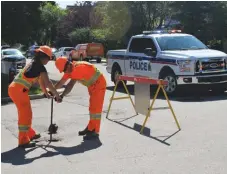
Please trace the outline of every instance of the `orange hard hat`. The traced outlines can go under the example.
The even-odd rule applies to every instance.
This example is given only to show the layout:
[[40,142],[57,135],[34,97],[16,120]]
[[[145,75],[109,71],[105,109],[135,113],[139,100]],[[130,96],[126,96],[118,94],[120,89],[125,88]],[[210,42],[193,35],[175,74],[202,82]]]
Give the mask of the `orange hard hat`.
[[61,74],[64,70],[65,66],[68,61],[67,57],[60,57],[56,59],[55,64],[56,67],[59,71]]
[[42,52],[48,56],[49,56],[50,59],[52,59],[52,51],[50,47],[45,45],[44,46],[40,46],[39,48],[34,51],[38,52]]

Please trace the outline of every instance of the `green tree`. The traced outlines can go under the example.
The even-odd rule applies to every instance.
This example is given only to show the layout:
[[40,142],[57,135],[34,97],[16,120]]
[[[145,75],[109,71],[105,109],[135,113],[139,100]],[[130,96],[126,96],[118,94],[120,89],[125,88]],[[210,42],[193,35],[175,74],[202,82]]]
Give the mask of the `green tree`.
[[207,42],[211,40],[223,40],[227,35],[226,30],[227,32],[227,19],[226,21],[227,13],[227,3],[225,2],[214,2],[210,1],[208,2],[177,2],[173,3],[173,7],[177,12],[175,16],[174,17],[181,22],[184,27],[184,32],[192,34],[198,37],[205,42]]
[[80,29],[75,29],[74,31],[69,34],[69,37],[73,44],[76,45],[82,43],[90,42],[91,40],[90,33],[90,29],[88,28],[78,28]]
[[105,28],[109,30],[108,36],[108,40],[112,40],[116,41],[116,45],[123,46],[127,46],[129,38],[133,35],[137,34],[142,33],[143,30],[151,30],[157,27],[161,26],[166,18],[171,18],[173,10],[170,6],[171,2],[150,2],[142,1],[118,2],[110,1],[108,2],[98,2],[95,7],[95,14],[96,18],[101,20],[101,22],[97,21],[93,27],[101,29],[101,28]]
[[57,26],[58,26],[62,18],[67,15],[67,11],[62,9],[58,6],[49,2],[46,2],[41,8],[40,6],[41,15],[41,19],[43,23],[43,28],[41,31],[42,35],[42,39],[44,43],[49,44],[55,40],[56,39],[57,31]]
[[38,34],[41,27],[42,20],[41,22],[39,7],[44,3],[41,1],[36,1],[32,2],[26,1],[27,2],[11,1],[3,1],[2,3],[1,1],[2,27],[2,39],[8,43],[10,44],[19,43],[28,44],[28,42],[32,42],[32,41],[37,39],[40,37]]

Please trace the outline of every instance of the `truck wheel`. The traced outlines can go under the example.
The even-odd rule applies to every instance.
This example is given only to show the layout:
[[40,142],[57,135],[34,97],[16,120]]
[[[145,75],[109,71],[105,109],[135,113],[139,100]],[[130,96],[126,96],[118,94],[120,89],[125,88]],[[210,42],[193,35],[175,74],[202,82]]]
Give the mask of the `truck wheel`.
[[171,96],[169,95],[174,95],[177,91],[178,87],[176,77],[174,73],[169,71],[166,71],[168,72],[165,72],[161,75],[161,79],[168,81],[168,85],[166,86],[164,86],[164,88],[167,94],[167,95]]
[[[115,65],[112,70],[111,77],[112,75],[112,80],[116,86],[117,77],[120,75],[122,75],[122,73],[121,68],[117,65]],[[121,82],[119,82],[118,87],[122,88],[123,87],[123,83]],[[123,81],[125,82],[126,85],[127,83],[127,81]]]
[[97,58],[96,61],[97,63],[101,63],[101,58]]

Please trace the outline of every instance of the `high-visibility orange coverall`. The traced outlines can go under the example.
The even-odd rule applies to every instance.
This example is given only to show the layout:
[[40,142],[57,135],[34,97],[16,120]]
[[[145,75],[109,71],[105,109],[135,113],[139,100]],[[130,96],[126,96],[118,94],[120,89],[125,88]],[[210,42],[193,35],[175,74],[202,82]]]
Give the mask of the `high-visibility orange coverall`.
[[106,88],[106,82],[105,78],[101,72],[93,65],[87,62],[73,62],[74,68],[73,66],[73,71],[70,73],[65,73],[63,77],[63,79],[68,80],[69,78],[75,80],[79,81],[82,84],[88,87],[88,90],[90,97],[89,105],[90,119],[88,126],[88,130],[91,131],[95,130],[96,133],[99,133],[100,129],[101,119],[101,115],[103,107],[104,99]]
[[[9,85],[8,92],[9,95],[12,100],[16,105],[18,112],[18,124],[19,134],[18,141],[19,145],[22,145],[30,142],[30,139],[34,137],[37,133],[32,129],[31,124],[32,126],[32,111],[31,106],[30,99],[28,94],[29,90],[33,83],[37,81],[39,77],[31,78],[26,78],[24,74],[24,73],[29,66],[27,66],[16,76],[13,82]],[[37,67],[32,68],[37,70]]]

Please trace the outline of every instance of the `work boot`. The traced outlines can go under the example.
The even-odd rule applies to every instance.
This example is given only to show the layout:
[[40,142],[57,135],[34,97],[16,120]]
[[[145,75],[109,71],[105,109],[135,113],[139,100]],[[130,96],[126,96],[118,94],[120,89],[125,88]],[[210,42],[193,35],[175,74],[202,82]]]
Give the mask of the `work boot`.
[[30,139],[31,141],[34,140],[38,139],[42,136],[39,134],[35,134],[35,136],[34,136]]
[[29,148],[37,146],[36,145],[36,143],[31,141],[25,144],[18,145],[18,147],[23,148]]
[[86,135],[88,131],[88,125],[83,131],[79,131],[78,134],[80,136]]
[[97,139],[99,136],[99,134],[94,131],[90,131],[88,130],[86,134],[83,138],[84,140],[88,140]]

